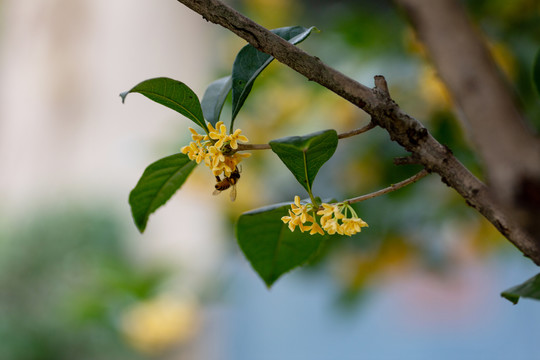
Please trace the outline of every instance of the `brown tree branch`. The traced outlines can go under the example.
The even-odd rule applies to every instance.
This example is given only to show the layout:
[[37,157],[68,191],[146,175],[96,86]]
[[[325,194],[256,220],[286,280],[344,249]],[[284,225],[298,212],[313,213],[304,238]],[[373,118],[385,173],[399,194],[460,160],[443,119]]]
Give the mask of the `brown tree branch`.
[[194,11],[202,15],[204,19],[223,26],[248,42],[256,48],[273,56],[280,61],[306,77],[311,81],[315,81],[346,99],[352,103],[361,107],[366,106],[366,102],[375,101],[371,89],[359,83],[322,63],[317,57],[310,55],[269,31],[218,0],[177,0]]
[[338,139],[342,139],[358,135],[366,132],[376,127],[376,124],[373,122],[371,122],[365,126],[361,128],[338,134]]
[[342,202],[347,202],[351,204],[364,201],[373,198],[392,192],[404,187],[417,181],[430,174],[426,169],[420,171],[420,172],[409,178],[383,189],[367,194],[353,198],[344,201]]
[[217,0],[177,0],[210,21],[223,26],[243,38],[258,49],[274,57],[309,79],[318,83],[351,102],[371,115],[373,123],[386,129],[392,140],[397,142],[413,155],[428,171],[438,173],[444,183],[453,188],[465,199],[467,203],[482,214],[510,241],[537,264],[540,265],[540,245],[536,242],[507,216],[504,209],[489,192],[487,187],[464,167],[453,155],[450,150],[437,142],[420,122],[401,111],[397,104],[390,98],[386,82],[382,76],[376,77],[376,87],[371,89],[342,74],[326,65],[319,59],[308,54]]
[[394,158],[394,162],[393,160],[394,165],[405,165],[420,164],[420,161],[411,156],[408,156],[404,157],[400,157]]

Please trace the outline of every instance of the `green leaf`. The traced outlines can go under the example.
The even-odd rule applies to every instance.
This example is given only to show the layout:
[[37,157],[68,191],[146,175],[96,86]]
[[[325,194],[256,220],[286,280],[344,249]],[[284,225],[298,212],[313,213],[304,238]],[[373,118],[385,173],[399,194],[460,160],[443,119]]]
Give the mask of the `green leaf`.
[[142,176],[135,187],[131,192],[129,198],[133,218],[136,225],[141,233],[145,230],[149,216],[157,209],[168,201],[171,197],[183,184],[197,164],[189,159],[185,154],[175,154],[159,160],[153,163],[146,168]]
[[202,109],[197,96],[188,86],[181,82],[168,78],[163,77],[146,80],[140,83],[131,89],[120,94],[123,102],[129,93],[139,93],[156,102],[178,112],[193,121],[204,129],[208,130],[203,114]]
[[[232,101],[233,107],[232,111],[231,128],[240,109],[244,103],[252,88],[254,82],[257,77],[270,63],[275,58],[256,49],[251,45],[246,45],[241,49],[236,58],[233,65],[232,76]],[[293,44],[299,43],[308,37],[315,27],[306,28],[299,26],[291,26],[272,30],[272,32]]]
[[540,273],[521,284],[511,288],[501,293],[501,296],[512,302],[513,304],[517,304],[520,297],[531,298],[531,299],[540,300]]
[[219,121],[220,114],[226,99],[232,87],[232,83],[231,76],[227,76],[219,79],[210,84],[206,90],[201,101],[202,111],[207,121],[214,125]]
[[533,81],[535,85],[537,91],[540,96],[540,49],[539,49],[536,55],[533,66]]
[[290,208],[290,203],[281,203],[244,213],[239,218],[236,229],[238,242],[242,251],[253,267],[269,288],[283,274],[309,261],[318,251],[321,245],[328,237],[317,234],[311,236],[308,232],[302,233],[298,228],[292,233],[287,225],[281,221],[281,217],[287,215]]
[[338,141],[338,137],[335,130],[327,130],[303,136],[299,136],[287,137],[271,141],[270,144],[273,152],[277,154],[282,161],[293,174],[302,186],[310,193],[313,182],[319,170],[324,163],[331,158],[337,147]]

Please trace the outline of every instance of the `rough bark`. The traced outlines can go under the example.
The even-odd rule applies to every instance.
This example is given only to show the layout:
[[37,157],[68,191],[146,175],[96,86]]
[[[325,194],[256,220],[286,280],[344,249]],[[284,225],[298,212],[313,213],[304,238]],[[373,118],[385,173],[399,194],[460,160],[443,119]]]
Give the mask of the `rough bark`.
[[376,87],[372,90],[326,65],[318,58],[310,55],[279,37],[217,0],[177,0],[201,15],[207,20],[223,26],[244,39],[259,50],[271,55],[308,79],[316,82],[341,96],[370,114],[374,123],[386,129],[392,140],[397,142],[411,153],[412,157],[424,166],[429,171],[438,173],[444,183],[453,188],[463,197],[468,204],[477,210],[485,217],[510,241],[528,257],[540,266],[540,245],[536,242],[513,221],[484,184],[467,170],[452,154],[450,150],[436,141],[419,121],[404,113],[390,97],[384,78],[380,76],[376,77]]

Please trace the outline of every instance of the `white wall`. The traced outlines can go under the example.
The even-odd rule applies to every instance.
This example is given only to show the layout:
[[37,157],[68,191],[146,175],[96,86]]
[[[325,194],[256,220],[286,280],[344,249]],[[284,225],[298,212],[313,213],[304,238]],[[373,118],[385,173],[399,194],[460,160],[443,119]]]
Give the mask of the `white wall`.
[[[127,223],[131,223],[127,196],[147,165],[178,150],[184,143],[189,120],[137,94],[131,94],[123,106],[118,94],[145,79],[157,76],[166,76],[186,82],[201,97],[212,76],[210,54],[216,32],[221,31],[176,1],[116,0],[3,0],[0,4],[0,162],[0,212],[4,221],[16,222],[38,206],[50,207],[72,201],[82,203],[108,202],[113,208],[117,208]],[[204,177],[209,184],[188,183],[163,209],[152,216],[146,233],[142,236],[129,224],[135,254],[144,259],[155,261],[169,261],[191,271],[195,280],[208,275],[222,252],[219,221],[211,196],[212,176]]]

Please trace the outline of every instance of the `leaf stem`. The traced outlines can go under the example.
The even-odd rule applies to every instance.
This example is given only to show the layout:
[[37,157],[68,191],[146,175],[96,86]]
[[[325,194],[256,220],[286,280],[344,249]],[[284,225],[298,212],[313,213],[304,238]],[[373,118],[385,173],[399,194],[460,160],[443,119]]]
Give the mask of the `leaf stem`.
[[303,152],[304,165],[304,169],[306,182],[308,193],[310,197],[312,203],[315,208],[319,206],[317,202],[312,193],[312,192],[308,175],[307,166],[306,151]]
[[[361,128],[338,134],[338,139],[342,139],[358,135],[368,131],[372,129],[378,125],[371,122],[365,126]],[[266,150],[271,148],[269,144],[238,144],[237,151],[260,150]]]

